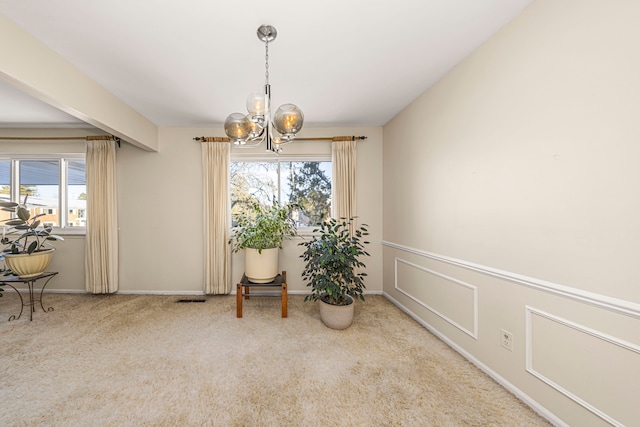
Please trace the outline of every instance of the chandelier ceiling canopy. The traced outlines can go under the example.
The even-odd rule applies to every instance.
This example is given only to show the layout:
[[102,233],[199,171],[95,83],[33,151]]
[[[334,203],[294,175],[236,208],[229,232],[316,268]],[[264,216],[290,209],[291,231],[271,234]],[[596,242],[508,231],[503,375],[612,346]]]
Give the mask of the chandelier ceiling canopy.
[[225,119],[224,128],[226,134],[234,144],[246,147],[252,147],[257,146],[264,142],[266,143],[266,149],[278,153],[282,150],[282,146],[292,141],[303,126],[304,118],[302,110],[294,104],[287,103],[280,106],[272,116],[271,105],[271,91],[269,81],[269,45],[277,36],[277,30],[271,25],[261,25],[257,31],[257,36],[265,45],[265,79],[264,92],[252,92],[247,99],[246,106],[248,114],[238,113],[232,113]]

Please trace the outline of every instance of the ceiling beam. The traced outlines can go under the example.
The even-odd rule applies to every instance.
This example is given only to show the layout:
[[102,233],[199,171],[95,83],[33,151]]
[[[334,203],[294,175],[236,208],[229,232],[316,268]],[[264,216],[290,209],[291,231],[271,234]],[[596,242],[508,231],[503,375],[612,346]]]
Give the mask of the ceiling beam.
[[157,126],[131,108],[41,42],[23,30],[5,16],[0,13],[0,78],[29,95],[89,124],[147,151],[158,151],[158,130]]

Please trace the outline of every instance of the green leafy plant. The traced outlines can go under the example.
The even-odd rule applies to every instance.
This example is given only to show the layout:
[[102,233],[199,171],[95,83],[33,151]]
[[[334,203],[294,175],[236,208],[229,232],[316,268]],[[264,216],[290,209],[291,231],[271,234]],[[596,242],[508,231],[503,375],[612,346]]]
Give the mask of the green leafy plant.
[[229,240],[229,244],[233,244],[232,249],[235,253],[246,248],[257,249],[260,254],[263,249],[276,248],[282,248],[282,244],[283,240],[297,236],[297,228],[295,223],[291,216],[291,212],[297,206],[293,204],[289,204],[282,206],[275,202],[270,206],[266,207],[254,202],[250,211],[239,214],[236,219],[237,221],[236,226],[232,230],[232,236]]
[[[13,202],[0,202],[0,206],[3,211],[13,212],[16,217],[5,220],[6,225],[10,226],[9,230],[3,230],[3,236],[0,243],[10,246],[2,252],[9,254],[28,254],[48,249],[45,245],[46,241],[59,240],[65,240],[60,236],[52,234],[52,226],[42,226],[39,218],[46,214],[39,214],[32,217],[27,205],[28,196],[25,196],[24,202],[21,204]],[[4,233],[7,231],[11,233],[15,231],[19,233],[17,237],[11,239]]]
[[353,238],[350,234],[350,230],[354,225],[354,218],[337,220],[332,218],[323,223],[319,228],[313,230],[313,236],[310,240],[302,242],[298,245],[306,247],[304,253],[300,256],[306,263],[302,277],[312,289],[312,294],[305,297],[305,301],[320,299],[332,305],[348,305],[348,300],[345,295],[364,301],[363,292],[365,288],[364,277],[368,274],[356,271],[367,266],[358,258],[370,255],[365,250],[365,245],[370,244],[362,238],[369,235],[366,223],[355,229]]

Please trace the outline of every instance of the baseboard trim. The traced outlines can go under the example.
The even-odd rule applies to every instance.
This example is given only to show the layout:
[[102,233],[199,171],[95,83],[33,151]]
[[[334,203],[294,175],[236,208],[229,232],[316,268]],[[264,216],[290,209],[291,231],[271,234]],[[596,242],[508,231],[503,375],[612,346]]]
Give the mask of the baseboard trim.
[[[290,290],[290,288],[287,292],[288,295],[310,295],[311,293],[310,291],[304,290]],[[366,295],[384,295],[384,291],[365,291],[364,294],[366,298]],[[236,290],[232,291],[230,295],[236,295]]]
[[[179,295],[200,296],[207,295],[202,291],[169,291],[161,290],[163,291],[155,290],[146,291],[140,290],[119,290],[114,294],[129,295]],[[90,294],[86,291],[77,289],[45,289],[44,294],[52,293],[83,294]],[[307,295],[311,292],[304,290],[288,290],[288,295]],[[383,295],[384,291],[365,291],[364,295]],[[28,293],[28,288],[16,288],[22,294]],[[235,290],[228,295],[236,295]],[[36,293],[40,293],[39,289]]]
[[386,292],[383,292],[383,296],[424,327],[477,367],[484,372],[534,410],[534,411],[557,427],[570,427],[564,422],[547,409],[511,383],[463,349],[428,323],[426,322]]
[[180,291],[158,290],[148,290],[150,291],[142,290],[118,290],[115,294],[126,295],[157,295],[178,296],[182,295],[195,296],[203,296],[205,295],[204,291],[186,291],[182,290]]
[[640,304],[587,291],[506,271],[497,269],[463,260],[449,257],[428,252],[387,241],[382,241],[383,247],[384,246],[463,268],[520,285],[560,296],[639,319],[640,319]]
[[[77,294],[88,293],[84,290],[76,289],[45,289],[43,293],[46,294],[57,294],[55,293],[64,294]],[[28,288],[16,287],[16,290],[23,294],[28,294],[29,291]],[[38,288],[34,290],[34,294],[40,294],[41,290]],[[5,292],[7,291],[6,287],[4,291]]]
[[[104,294],[95,294],[98,295],[173,295],[178,296],[182,295],[195,296],[201,296],[205,295],[203,291],[168,291],[152,290],[148,291],[138,290],[119,290],[114,293]],[[90,294],[92,293],[85,290],[71,289],[45,289],[44,294],[64,293],[67,294]],[[28,293],[28,289],[24,288],[18,288],[18,290],[22,295]],[[37,289],[34,293],[41,293]]]

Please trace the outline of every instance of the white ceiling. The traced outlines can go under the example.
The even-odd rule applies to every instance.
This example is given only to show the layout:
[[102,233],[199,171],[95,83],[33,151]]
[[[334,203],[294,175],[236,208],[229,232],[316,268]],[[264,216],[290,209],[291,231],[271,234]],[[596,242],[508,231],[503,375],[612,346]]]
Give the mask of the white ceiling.
[[[218,126],[232,111],[245,112],[244,103],[249,92],[262,90],[264,83],[264,45],[254,34],[262,23],[277,27],[278,37],[270,46],[270,79],[273,105],[292,102],[303,109],[307,126],[382,126],[463,59],[523,10],[533,0],[354,0],[290,1],[137,0],[82,1],[0,0],[1,12],[158,126]],[[71,126],[82,122],[26,95],[0,80],[0,126],[25,126],[29,124]]]

